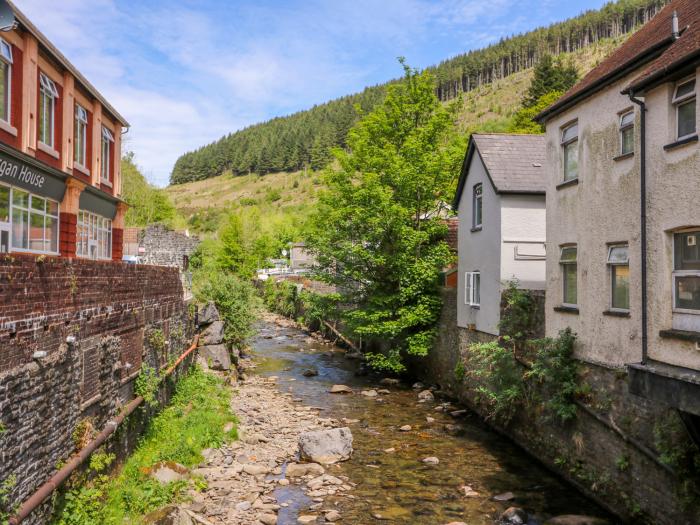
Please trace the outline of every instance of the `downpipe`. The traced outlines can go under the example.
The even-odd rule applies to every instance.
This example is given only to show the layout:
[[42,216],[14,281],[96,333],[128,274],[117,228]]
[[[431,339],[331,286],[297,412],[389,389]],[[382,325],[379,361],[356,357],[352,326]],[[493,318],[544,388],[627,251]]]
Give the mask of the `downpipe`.
[[[144,401],[143,396],[138,396],[126,405],[119,415],[107,422],[104,428],[96,438],[90,442],[82,449],[65,465],[27,499],[19,508],[16,514],[9,519],[9,525],[17,525],[25,519],[49,497],[73,472],[91,456],[93,452],[106,442],[111,435],[115,433],[118,428],[128,416],[134,412]],[[170,376],[184,359],[192,353],[197,347],[199,335],[196,335],[192,344],[172,365],[165,370],[163,378]]]

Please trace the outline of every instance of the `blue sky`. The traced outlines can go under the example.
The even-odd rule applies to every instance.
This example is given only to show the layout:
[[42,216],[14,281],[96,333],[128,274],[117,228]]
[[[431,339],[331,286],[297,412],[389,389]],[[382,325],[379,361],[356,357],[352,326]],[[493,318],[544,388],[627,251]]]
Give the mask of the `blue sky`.
[[243,127],[276,116],[288,114],[399,76],[401,72],[395,57],[405,56],[411,66],[422,68],[468,50],[483,47],[504,37],[569,17],[604,4],[604,0],[368,0],[202,0],[14,0],[17,4],[132,124],[124,149],[133,150],[149,181],[166,186],[173,164],[179,155]]

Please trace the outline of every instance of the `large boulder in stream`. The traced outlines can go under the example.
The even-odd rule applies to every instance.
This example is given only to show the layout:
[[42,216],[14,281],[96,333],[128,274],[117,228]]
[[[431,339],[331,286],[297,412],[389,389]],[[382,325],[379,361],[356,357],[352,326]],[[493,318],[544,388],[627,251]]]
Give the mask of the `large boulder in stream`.
[[199,343],[201,346],[216,345],[220,344],[224,342],[224,323],[220,321],[214,321],[204,329],[200,336]]
[[216,321],[220,321],[220,316],[218,311],[214,303],[210,301],[200,310],[198,316],[198,320],[199,326],[206,326]]
[[353,450],[352,444],[353,438],[351,430],[347,427],[333,429],[309,432],[300,435],[299,440],[299,450],[301,458],[308,461],[324,464],[330,464],[347,460],[351,457]]
[[199,347],[199,355],[209,369],[223,371],[227,371],[231,369],[231,360],[229,352],[224,344],[219,344],[215,345],[210,345]]

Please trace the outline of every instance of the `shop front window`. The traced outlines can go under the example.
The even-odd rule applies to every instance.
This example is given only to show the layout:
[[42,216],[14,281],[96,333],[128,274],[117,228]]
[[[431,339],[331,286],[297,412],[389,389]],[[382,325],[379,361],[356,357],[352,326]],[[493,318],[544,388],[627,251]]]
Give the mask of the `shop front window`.
[[76,256],[93,259],[110,259],[112,254],[112,222],[111,220],[96,214],[81,210],[78,215]]
[[57,202],[38,196],[17,188],[12,187],[0,186],[0,230],[4,230],[3,226],[8,225],[11,233],[11,249],[18,251],[58,254],[59,219],[59,207]]

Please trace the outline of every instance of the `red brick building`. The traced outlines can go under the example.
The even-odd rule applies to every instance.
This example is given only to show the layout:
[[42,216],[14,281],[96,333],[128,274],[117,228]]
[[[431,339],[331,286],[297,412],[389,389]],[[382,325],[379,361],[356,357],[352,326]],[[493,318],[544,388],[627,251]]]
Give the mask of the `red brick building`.
[[120,166],[122,129],[129,124],[81,74],[16,7],[12,5],[17,23],[13,30],[0,33],[0,253],[10,252],[121,261],[125,206],[121,198],[121,181]]

